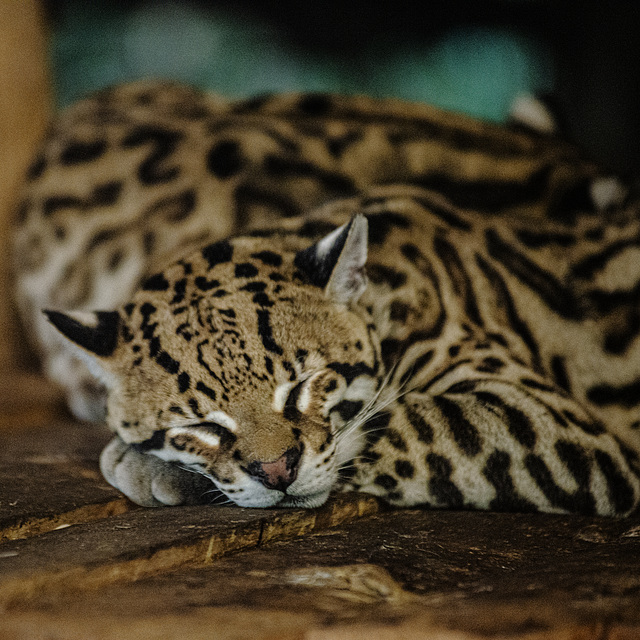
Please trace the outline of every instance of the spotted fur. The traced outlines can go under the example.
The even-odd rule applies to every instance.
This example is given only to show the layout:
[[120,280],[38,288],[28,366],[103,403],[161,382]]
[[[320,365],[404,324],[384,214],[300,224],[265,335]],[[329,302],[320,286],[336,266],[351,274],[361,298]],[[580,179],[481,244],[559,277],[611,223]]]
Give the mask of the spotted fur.
[[26,326],[42,352],[47,373],[67,389],[71,410],[80,418],[106,418],[116,435],[101,456],[104,477],[138,503],[152,505],[229,499],[242,506],[319,506],[336,489],[366,491],[397,505],[626,515],[640,504],[640,222],[637,199],[572,146],[543,133],[498,127],[421,105],[322,95],[288,95],[231,103],[176,85],[152,83],[124,86],[97,94],[61,115],[30,171],[15,236],[17,296]]

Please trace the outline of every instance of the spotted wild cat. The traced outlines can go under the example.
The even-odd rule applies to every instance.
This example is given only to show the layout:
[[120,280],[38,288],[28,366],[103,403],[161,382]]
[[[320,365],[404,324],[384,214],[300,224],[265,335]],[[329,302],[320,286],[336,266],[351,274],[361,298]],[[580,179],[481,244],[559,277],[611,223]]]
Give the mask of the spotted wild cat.
[[26,327],[41,352],[48,375],[65,387],[72,412],[85,419],[105,419],[116,434],[100,458],[106,479],[143,506],[208,501],[214,488],[241,506],[319,506],[336,489],[368,491],[395,505],[629,515],[640,503],[640,221],[638,201],[570,144],[538,132],[492,125],[422,105],[357,97],[292,94],[231,103],[175,84],[141,83],[102,91],[61,114],[30,171],[15,235],[17,297]]

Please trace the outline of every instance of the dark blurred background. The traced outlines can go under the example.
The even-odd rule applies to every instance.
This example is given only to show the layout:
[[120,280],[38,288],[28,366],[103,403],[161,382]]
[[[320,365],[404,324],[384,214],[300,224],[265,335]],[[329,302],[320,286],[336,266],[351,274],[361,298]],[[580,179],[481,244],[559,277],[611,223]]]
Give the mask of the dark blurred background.
[[267,91],[308,90],[359,92],[427,101],[492,120],[504,120],[509,99],[525,90],[551,94],[569,135],[583,146],[594,158],[617,171],[638,173],[640,166],[640,1],[451,0],[375,2],[358,0],[236,0],[232,3],[198,0],[124,0],[116,1],[46,0],[53,33],[52,56],[58,101],[61,106],[100,86],[147,75],[162,75],[190,82],[236,98]]

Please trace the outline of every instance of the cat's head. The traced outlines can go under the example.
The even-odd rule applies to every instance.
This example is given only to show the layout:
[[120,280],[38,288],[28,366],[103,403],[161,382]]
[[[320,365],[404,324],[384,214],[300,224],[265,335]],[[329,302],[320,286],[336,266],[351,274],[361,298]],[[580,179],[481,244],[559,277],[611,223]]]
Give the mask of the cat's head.
[[355,456],[364,443],[344,428],[358,418],[379,387],[382,373],[379,344],[369,316],[357,303],[367,285],[364,268],[367,256],[367,220],[357,215],[309,247],[300,247],[300,239],[245,237],[215,243],[147,279],[130,303],[117,310],[86,313],[47,312],[50,322],[71,341],[108,390],[107,419],[111,428],[137,449],[207,474],[220,490],[239,505],[261,507],[280,505],[316,506],[323,503],[336,482],[340,467]]

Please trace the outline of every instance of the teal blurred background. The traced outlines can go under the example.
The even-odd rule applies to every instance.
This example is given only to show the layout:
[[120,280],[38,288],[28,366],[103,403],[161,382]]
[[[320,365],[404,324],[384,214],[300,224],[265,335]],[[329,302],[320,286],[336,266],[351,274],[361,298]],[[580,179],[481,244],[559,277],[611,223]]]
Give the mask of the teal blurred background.
[[52,55],[57,103],[62,107],[91,91],[118,82],[153,76],[180,80],[235,98],[276,91],[331,91],[386,96],[426,102],[494,121],[504,121],[512,99],[521,92],[552,96],[566,122],[568,133],[599,159],[617,170],[638,170],[640,163],[640,148],[637,142],[640,131],[640,55],[636,44],[640,10],[637,2],[549,2],[542,0],[427,1],[397,0],[392,3],[333,0],[310,2],[303,0],[237,0],[233,3],[198,0],[93,0],[50,0],[46,3],[52,23]]

